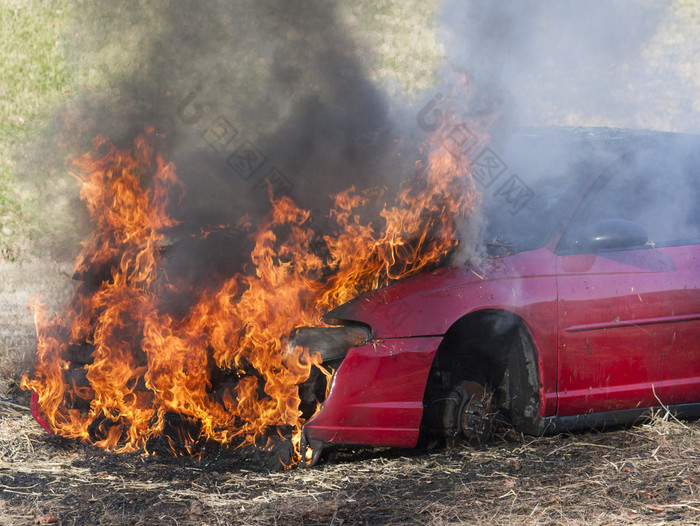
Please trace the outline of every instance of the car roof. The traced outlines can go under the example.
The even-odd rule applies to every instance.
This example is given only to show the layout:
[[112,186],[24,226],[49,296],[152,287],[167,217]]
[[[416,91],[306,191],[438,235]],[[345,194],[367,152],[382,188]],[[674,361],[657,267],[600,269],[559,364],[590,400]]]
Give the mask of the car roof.
[[503,135],[519,140],[550,140],[563,143],[567,142],[585,144],[591,144],[604,142],[612,145],[619,142],[637,145],[651,145],[668,141],[700,141],[700,135],[667,131],[603,127],[552,126],[544,127],[524,127],[516,128],[512,133]]

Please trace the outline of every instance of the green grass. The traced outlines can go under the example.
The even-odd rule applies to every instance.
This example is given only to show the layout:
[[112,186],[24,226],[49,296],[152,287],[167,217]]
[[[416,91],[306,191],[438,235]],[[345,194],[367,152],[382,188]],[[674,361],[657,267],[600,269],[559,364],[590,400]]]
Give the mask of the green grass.
[[71,88],[71,79],[63,54],[63,34],[67,14],[65,8],[69,3],[65,1],[55,1],[5,0],[0,7],[0,258],[13,260],[27,255],[32,238],[37,235],[35,222],[33,218],[36,212],[36,195],[34,189],[21,183],[18,178],[17,167],[22,161],[21,145],[30,138],[39,134],[52,108],[65,101]]
[[0,115],[3,125],[0,131],[0,138],[5,144],[25,138],[29,128],[28,124],[37,113],[46,107],[47,102],[62,99],[69,80],[63,58],[62,28],[64,20],[64,13],[60,6],[66,2],[28,2],[13,1],[4,3],[0,8],[0,50],[3,59],[0,68]]
[[368,44],[374,59],[369,68],[370,77],[377,82],[391,82],[399,86],[404,94],[409,97],[417,97],[430,88],[438,81],[439,66],[444,56],[444,50],[436,38],[435,14],[441,2],[437,0],[385,0],[381,2],[370,1],[341,3],[339,7],[342,20],[348,24],[357,40]]

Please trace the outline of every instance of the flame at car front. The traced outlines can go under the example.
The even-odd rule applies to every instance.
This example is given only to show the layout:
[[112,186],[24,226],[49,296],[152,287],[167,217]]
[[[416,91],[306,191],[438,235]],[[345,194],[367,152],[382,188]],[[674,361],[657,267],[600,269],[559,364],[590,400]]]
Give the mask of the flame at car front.
[[[271,211],[252,234],[255,245],[250,255],[251,271],[224,279],[212,290],[196,291],[194,303],[177,316],[167,310],[167,293],[188,284],[170,282],[161,270],[164,256],[159,248],[168,230],[177,224],[169,198],[185,190],[173,167],[152,150],[152,130],[136,139],[134,149],[119,149],[101,136],[95,140],[95,151],[76,160],[81,195],[95,226],[76,262],[76,273],[88,280],[76,288],[73,298],[63,314],[50,316],[39,303],[34,304],[38,341],[35,373],[22,379],[22,387],[38,394],[38,405],[50,428],[60,435],[80,439],[114,452],[149,450],[149,441],[167,434],[176,421],[175,437],[167,436],[173,450],[195,454],[199,443],[210,440],[225,445],[266,447],[279,433],[291,438],[296,449],[289,461],[298,462],[301,425],[318,408],[300,409],[299,386],[316,370],[326,377],[331,373],[321,363],[334,361],[319,351],[309,329],[298,329],[290,349],[284,340],[296,327],[324,326],[323,313],[365,292],[417,273],[442,261],[457,245],[459,224],[468,219],[478,201],[466,154],[458,155],[444,145],[456,122],[448,118],[431,139],[427,163],[419,166],[419,175],[390,202],[378,201],[381,191],[358,191],[353,187],[336,195],[330,215],[336,226],[334,232],[322,236],[311,228],[310,214],[287,197],[272,200]],[[366,342],[370,335],[368,327],[350,326],[326,329],[338,339],[341,360],[343,351]],[[360,211],[372,204],[381,206],[382,225],[363,222]],[[309,248],[322,244],[321,252]]]

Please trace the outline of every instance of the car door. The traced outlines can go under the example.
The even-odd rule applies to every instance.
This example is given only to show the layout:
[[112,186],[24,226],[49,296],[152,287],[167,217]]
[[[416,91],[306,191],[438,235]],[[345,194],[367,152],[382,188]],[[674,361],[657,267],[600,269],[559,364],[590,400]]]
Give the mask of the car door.
[[698,213],[697,155],[664,145],[661,150],[653,149],[636,152],[613,164],[598,180],[575,213],[558,246],[556,261],[558,308],[558,415],[562,416],[700,401],[700,224]]

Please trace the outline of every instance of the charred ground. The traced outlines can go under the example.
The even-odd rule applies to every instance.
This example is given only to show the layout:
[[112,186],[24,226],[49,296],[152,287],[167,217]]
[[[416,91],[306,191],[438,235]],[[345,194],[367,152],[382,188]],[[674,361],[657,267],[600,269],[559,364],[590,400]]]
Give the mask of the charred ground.
[[676,520],[685,524],[700,524],[700,422],[677,422],[660,414],[645,424],[626,429],[542,438],[525,437],[509,432],[501,433],[491,445],[479,448],[460,446],[445,450],[347,450],[338,454],[336,463],[308,469],[278,471],[271,453],[221,450],[198,459],[166,456],[114,455],[64,439],[49,437],[34,423],[27,409],[7,401],[0,403],[0,523],[5,524],[349,524],[441,524],[486,522],[496,524],[611,524],[660,523]]

